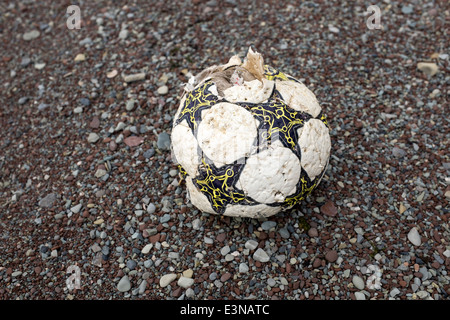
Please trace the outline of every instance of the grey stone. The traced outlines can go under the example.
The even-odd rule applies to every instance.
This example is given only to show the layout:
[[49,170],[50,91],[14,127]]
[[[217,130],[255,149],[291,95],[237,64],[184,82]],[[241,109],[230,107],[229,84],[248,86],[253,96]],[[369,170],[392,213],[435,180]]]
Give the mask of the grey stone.
[[239,273],[247,273],[249,270],[249,268],[247,264],[245,263],[240,263],[239,268]]
[[279,230],[279,234],[280,234],[282,238],[287,239],[290,237],[290,234],[288,230],[286,229],[288,228],[282,228]]
[[138,292],[139,294],[143,294],[144,293],[147,286],[147,281],[145,280],[143,280],[139,286],[139,290]]
[[38,106],[38,110],[41,111],[49,107],[49,105],[44,103],[40,103]]
[[409,5],[404,5],[406,6],[403,6],[401,10],[403,14],[408,14],[412,13],[414,9],[413,6]]
[[99,252],[101,251],[101,247],[96,243],[95,243],[91,246],[91,250],[95,253]]
[[180,256],[178,252],[169,252],[168,254],[168,258],[172,260],[177,260],[181,257]]
[[258,246],[258,242],[254,240],[247,240],[245,244],[245,248],[250,249],[248,250],[253,250],[257,248]]
[[138,74],[127,75],[123,77],[124,81],[128,83],[137,81],[144,80],[146,76],[146,74],[144,73],[136,73]]
[[93,132],[91,132],[88,137],[87,139],[89,143],[96,143],[99,139],[101,137],[97,136],[99,135]]
[[25,32],[23,35],[23,40],[28,41],[30,41],[39,37],[40,36],[40,32],[37,30],[33,30],[29,32]]
[[171,273],[169,274],[163,275],[160,279],[159,283],[162,288],[163,288],[167,286],[178,277],[177,276],[175,273]]
[[22,273],[21,271],[16,271],[12,273],[11,276],[13,277],[17,277],[23,274]]
[[129,33],[129,31],[125,29],[122,29],[119,34],[119,38],[122,40],[124,40],[128,37]]
[[272,228],[276,227],[277,223],[274,221],[264,221],[261,225],[262,229],[266,231],[270,230]]
[[179,286],[186,289],[194,284],[194,279],[181,276],[178,281],[177,283],[178,285]]
[[217,274],[218,273],[214,272],[209,275],[209,279],[212,281],[216,279],[217,279]]
[[79,114],[83,112],[83,108],[80,106],[73,109],[75,110],[73,111],[75,114]]
[[134,270],[137,264],[136,261],[132,260],[128,260],[126,264],[127,268],[131,270]]
[[163,132],[158,135],[157,143],[157,147],[161,150],[169,150],[170,148],[171,143],[170,136],[165,132]]
[[225,261],[229,262],[234,260],[235,256],[231,254],[226,254],[225,257]]
[[220,251],[223,256],[227,255],[230,251],[230,247],[228,245],[223,247],[222,248]]
[[152,148],[147,150],[143,153],[144,158],[147,159],[151,158],[155,153],[155,150]]
[[355,275],[354,277],[353,275],[352,282],[356,288],[360,289],[358,290],[363,290],[365,286],[364,281],[361,277]]
[[400,158],[404,157],[406,154],[406,153],[403,149],[396,147],[395,146],[392,150],[392,153],[395,157]]
[[76,214],[80,212],[82,205],[80,202],[79,204],[78,204],[74,206],[70,209],[72,212]]
[[356,300],[366,300],[365,297],[365,295],[361,292],[357,291],[359,292],[355,292],[355,294],[354,292]]
[[266,252],[263,249],[259,248],[258,248],[253,255],[253,259],[257,261],[263,262],[267,262],[271,259],[270,258]]
[[400,292],[400,290],[399,289],[394,287],[390,292],[390,297],[392,297],[392,298],[399,294]]
[[82,98],[79,100],[82,105],[85,106],[90,106],[90,104],[91,104],[89,99],[87,98]]
[[22,105],[26,103],[29,99],[29,97],[21,97],[20,99],[19,97],[18,104],[21,105]]
[[117,286],[118,291],[122,292],[126,292],[130,290],[131,288],[131,284],[127,275],[126,275],[122,277]]
[[421,244],[421,239],[420,235],[415,227],[413,227],[409,232],[407,236],[408,239],[412,244],[416,246],[420,246]]
[[165,214],[160,218],[160,222],[161,224],[170,221],[171,217],[170,218],[170,214],[167,213]]
[[192,223],[192,228],[195,230],[200,230],[202,223],[200,219],[198,218],[196,218]]
[[168,88],[166,85],[162,85],[164,86],[159,87],[157,91],[159,93],[157,94],[163,95],[167,94],[169,89]]
[[126,110],[128,111],[132,111],[134,109],[135,105],[135,100],[133,99],[131,99],[127,101],[126,106]]
[[22,67],[26,67],[31,63],[31,59],[28,57],[23,57],[20,64],[21,64]]
[[147,213],[152,214],[155,212],[156,208],[154,204],[152,203],[150,203],[147,207]]
[[56,200],[57,199],[57,195],[53,193],[51,193],[39,201],[39,206],[43,208],[51,208]]
[[186,297],[189,298],[194,298],[195,294],[194,290],[192,288],[188,288],[185,292]]

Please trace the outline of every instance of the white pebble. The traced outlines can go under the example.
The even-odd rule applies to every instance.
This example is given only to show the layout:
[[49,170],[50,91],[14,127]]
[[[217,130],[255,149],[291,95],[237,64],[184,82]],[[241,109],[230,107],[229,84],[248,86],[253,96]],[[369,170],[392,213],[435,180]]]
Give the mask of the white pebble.
[[186,289],[194,284],[194,279],[181,276],[178,281],[177,283],[178,285],[179,286]]
[[95,133],[91,132],[93,133],[90,133],[87,139],[89,143],[94,143],[98,141],[100,137]]
[[360,290],[363,290],[365,286],[364,281],[361,277],[355,275],[354,277],[353,275],[352,282],[355,286],[357,288]]
[[258,242],[254,240],[248,240],[245,244],[245,248],[250,249],[248,250],[253,250],[257,248],[258,244]]
[[249,271],[249,267],[246,265],[248,264],[242,263],[239,266],[239,273],[247,273]]
[[421,244],[421,239],[420,235],[415,227],[413,227],[408,234],[408,239],[412,244],[416,246],[420,246]]
[[76,107],[73,112],[76,114],[79,114],[83,112],[83,108],[81,107]]
[[257,261],[263,262],[267,262],[271,259],[270,258],[266,252],[263,249],[259,248],[254,252],[253,259]]
[[165,85],[162,86],[157,89],[158,94],[163,95],[167,94],[168,92],[168,87]]
[[153,244],[149,243],[151,244],[148,244],[145,246],[144,247],[141,251],[143,254],[148,254],[152,248],[153,246]]
[[365,300],[365,295],[361,292],[355,292],[355,296],[356,300]]
[[167,274],[161,277],[159,283],[162,288],[167,286],[173,281],[177,278],[177,275],[173,273],[169,273],[171,274]]

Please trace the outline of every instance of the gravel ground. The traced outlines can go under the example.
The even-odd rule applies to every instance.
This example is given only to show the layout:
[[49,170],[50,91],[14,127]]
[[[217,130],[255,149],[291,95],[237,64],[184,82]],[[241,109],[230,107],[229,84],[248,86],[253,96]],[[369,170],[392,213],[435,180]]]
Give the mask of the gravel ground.
[[[0,127],[0,299],[302,299],[343,300],[358,299],[447,300],[450,293],[450,253],[449,204],[450,193],[449,124],[449,5],[447,1],[380,1],[382,30],[366,28],[366,1],[305,1],[196,1],[83,1],[80,5],[82,21],[81,29],[68,30],[66,10],[71,1],[3,1],[0,5]],[[332,155],[326,176],[311,197],[293,210],[262,220],[242,219],[203,214],[191,206],[168,149],[168,136],[187,72],[195,73],[212,64],[225,63],[232,54],[244,55],[250,43],[263,54],[267,63],[302,80],[317,96],[332,128]],[[69,290],[67,282],[75,277],[70,268],[80,270],[80,289]],[[432,66],[417,66],[421,62],[431,62]]]

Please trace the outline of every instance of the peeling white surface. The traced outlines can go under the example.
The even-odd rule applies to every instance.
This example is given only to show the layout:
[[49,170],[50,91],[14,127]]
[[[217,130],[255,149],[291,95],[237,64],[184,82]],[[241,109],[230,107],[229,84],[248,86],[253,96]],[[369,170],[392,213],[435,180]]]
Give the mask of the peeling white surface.
[[311,180],[321,173],[324,168],[326,167],[330,153],[331,147],[331,140],[329,134],[329,130],[321,120],[317,119],[309,119],[302,128],[298,130],[299,136],[298,144],[300,145],[301,151],[301,165],[307,173]]
[[193,183],[191,178],[188,175],[186,178],[186,184],[190,199],[193,205],[203,212],[205,212],[213,214],[217,214],[212,208],[210,203],[207,197],[199,190],[196,187]]
[[239,178],[239,182],[245,194],[261,203],[283,202],[287,196],[293,194],[296,190],[296,185],[300,178],[301,169],[299,160],[295,154],[289,149],[273,143],[269,148],[257,154],[251,156],[248,160]]
[[257,135],[257,130],[254,119],[250,112],[237,105],[228,103],[219,103],[202,113],[203,119],[199,125],[197,139],[200,146],[205,155],[213,161],[216,166],[220,166],[231,163],[236,160],[250,154],[253,142]]
[[198,167],[200,163],[198,159],[197,150],[197,141],[191,131],[186,120],[184,120],[173,128],[171,136],[172,143],[172,147],[176,160],[185,170],[192,178],[198,174]]
[[239,56],[235,55],[230,58],[227,64],[221,66],[221,69],[224,70],[230,67],[234,66],[238,66],[242,64],[242,62]]
[[274,207],[268,206],[264,204],[252,205],[253,206],[246,205],[242,205],[236,204],[238,205],[228,205],[225,210],[224,215],[228,216],[241,217],[257,218],[268,217],[273,215],[281,211],[281,207]]
[[274,85],[274,81],[263,79],[262,82],[258,80],[246,81],[241,85],[237,86],[233,86],[229,88],[224,91],[224,97],[227,101],[234,102],[259,103],[268,100],[271,95]]
[[277,80],[275,84],[276,88],[280,93],[282,95],[283,99],[287,105],[295,110],[310,113],[313,117],[317,117],[321,111],[321,108],[313,92],[308,89],[305,85],[292,81],[279,81]]
[[215,84],[211,85],[208,89],[208,91],[215,95],[215,96],[219,96],[217,89],[217,86]]

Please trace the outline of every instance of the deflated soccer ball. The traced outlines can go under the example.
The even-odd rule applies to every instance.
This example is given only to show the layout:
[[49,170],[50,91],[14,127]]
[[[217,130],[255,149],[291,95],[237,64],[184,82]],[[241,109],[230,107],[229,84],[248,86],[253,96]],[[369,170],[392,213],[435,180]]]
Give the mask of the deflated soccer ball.
[[325,173],[330,154],[331,145],[328,123],[314,94],[300,81],[263,63],[262,56],[250,48],[244,62],[237,56],[233,56],[227,64],[209,67],[190,80],[186,87],[173,123],[172,136],[172,155],[186,181],[189,196],[192,204],[202,211],[214,214],[256,218],[267,217],[290,208],[300,202],[316,188]]

